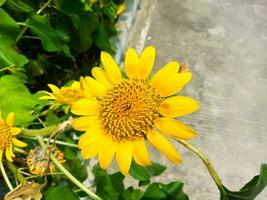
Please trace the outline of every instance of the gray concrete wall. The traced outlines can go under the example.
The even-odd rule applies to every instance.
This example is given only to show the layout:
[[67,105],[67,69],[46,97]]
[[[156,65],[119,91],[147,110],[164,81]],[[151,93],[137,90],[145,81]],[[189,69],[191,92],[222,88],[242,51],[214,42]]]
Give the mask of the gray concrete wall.
[[[136,20],[131,30],[131,34],[128,40],[128,46],[135,47],[140,51],[145,45],[154,45],[157,49],[156,71],[168,61],[177,60],[188,63],[193,74],[193,79],[181,94],[191,96],[200,102],[202,107],[198,112],[182,119],[197,130],[198,136],[190,142],[208,156],[222,178],[225,185],[234,190],[239,189],[255,175],[259,173],[260,163],[267,163],[267,0],[141,0]],[[185,189],[191,200],[214,200],[219,199],[219,194],[207,171],[201,162],[196,156],[184,149],[181,145],[177,144],[177,148],[184,158],[184,162],[178,166],[173,165],[155,151],[153,153],[154,160],[168,165],[168,170],[156,180],[168,182],[179,179],[185,183]],[[267,200],[267,189],[256,199]]]

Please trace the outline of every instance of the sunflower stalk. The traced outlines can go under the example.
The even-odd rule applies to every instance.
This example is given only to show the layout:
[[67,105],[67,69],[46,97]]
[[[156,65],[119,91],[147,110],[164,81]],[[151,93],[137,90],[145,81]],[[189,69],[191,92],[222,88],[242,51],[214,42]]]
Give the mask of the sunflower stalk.
[[4,179],[10,191],[12,191],[14,189],[6,173],[5,169],[3,165],[3,162],[0,162],[0,169]]
[[86,193],[93,199],[97,200],[101,200],[101,198],[97,196],[94,192],[91,191],[84,185],[79,181],[66,169],[65,168],[55,157],[54,155],[49,152],[50,151],[46,149],[46,145],[42,137],[37,137],[41,147],[45,150],[46,150],[46,154],[49,156],[52,161],[56,166],[57,168],[61,170],[64,175],[68,178],[78,187]]
[[176,141],[183,145],[188,149],[197,155],[203,162],[207,168],[212,178],[220,191],[221,192],[225,191],[224,190],[223,185],[221,179],[218,175],[218,174],[213,166],[207,157],[198,150],[196,148],[186,141],[181,139],[175,138]]
[[[76,144],[71,143],[58,140],[51,139],[50,142],[54,143],[59,145],[66,146],[74,148],[78,148],[78,145]],[[35,140],[39,140],[35,137],[27,136],[23,136],[23,138],[28,139]],[[49,139],[47,138],[43,138],[43,139],[46,143]]]

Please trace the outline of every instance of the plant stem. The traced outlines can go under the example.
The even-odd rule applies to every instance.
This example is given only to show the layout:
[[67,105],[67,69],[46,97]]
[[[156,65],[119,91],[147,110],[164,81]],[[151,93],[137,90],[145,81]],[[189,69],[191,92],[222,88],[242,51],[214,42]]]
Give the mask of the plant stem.
[[25,178],[24,177],[17,167],[12,163],[8,162],[7,164],[9,169],[14,175],[20,183],[24,183],[25,182]]
[[13,189],[13,187],[9,180],[4,167],[3,164],[3,162],[0,162],[0,168],[4,179],[10,191],[14,190]]
[[45,136],[49,135],[54,132],[57,131],[58,127],[57,125],[53,125],[40,129],[24,129],[22,130],[22,134],[26,136]]
[[12,64],[12,65],[5,67],[1,69],[0,68],[0,72],[7,70],[9,70],[10,72],[11,68],[15,67],[15,64]]
[[[65,168],[55,157],[52,153],[51,155],[50,153],[47,149],[46,151],[47,155],[49,155],[49,156],[52,161],[57,167],[59,169],[64,173],[66,177],[67,177],[77,186],[85,192],[92,198],[97,200],[101,200],[101,198],[96,195],[96,194],[91,191],[84,185],[79,181],[67,170]],[[38,137],[38,140],[40,144],[43,149],[46,149],[46,146],[42,137]]]
[[57,133],[64,130],[65,129],[71,126],[72,122],[72,118],[68,119],[68,120],[56,125],[52,125],[44,128],[38,129],[23,129],[22,131],[22,135],[25,136],[32,136],[30,137],[37,136],[43,136],[41,137],[47,136],[49,135],[51,140],[52,137],[50,136],[54,136]]
[[[73,147],[74,148],[78,148],[78,145],[76,144],[71,144],[73,143],[64,142],[59,140],[55,140],[54,139],[50,140],[50,142],[65,146]],[[29,136],[23,136],[23,138],[31,139],[34,140],[38,140],[38,138]],[[43,138],[43,139],[46,143],[48,140],[48,138]]]
[[[28,29],[28,25],[27,24],[28,20],[27,19],[25,23],[23,23],[24,28],[23,26],[22,30],[17,37],[15,41],[16,41],[16,43],[19,41],[27,30]],[[39,15],[51,2],[53,0],[49,0],[35,13]]]
[[51,2],[53,0],[49,0],[35,13],[39,15]]
[[175,140],[183,145],[188,149],[197,155],[203,162],[207,168],[212,178],[220,191],[223,192],[224,190],[221,180],[218,175],[215,169],[207,157],[198,150],[193,146],[186,141],[181,139],[175,138]]

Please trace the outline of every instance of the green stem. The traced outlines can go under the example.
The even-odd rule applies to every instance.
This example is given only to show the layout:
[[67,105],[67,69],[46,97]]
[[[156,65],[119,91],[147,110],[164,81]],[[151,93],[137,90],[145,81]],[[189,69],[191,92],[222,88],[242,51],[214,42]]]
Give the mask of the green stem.
[[9,180],[4,167],[3,164],[3,162],[0,162],[0,169],[4,178],[5,181],[10,191],[12,191],[14,189],[10,181]]
[[[74,148],[78,148],[78,145],[77,144],[73,144],[71,143],[65,142],[58,140],[52,140],[54,139],[50,140],[50,142],[65,146],[73,147]],[[38,138],[34,137],[23,136],[23,138],[31,139],[34,140],[38,140]],[[47,138],[43,138],[43,139],[46,143],[49,139]]]
[[40,129],[24,129],[22,130],[22,134],[25,136],[32,136],[30,137],[37,136],[45,136],[49,135],[54,132],[58,129],[58,125],[53,125]]
[[[59,169],[65,174],[65,176],[69,178],[74,184],[85,192],[92,198],[97,200],[101,200],[101,198],[96,195],[96,194],[91,191],[84,185],[79,181],[67,170],[65,168],[55,157],[52,153],[51,155],[48,150],[46,152],[49,156],[52,161],[57,167]],[[44,142],[43,138],[39,137],[38,136],[38,140],[42,148],[45,149],[46,147],[45,143]]]
[[[23,23],[24,28],[23,26],[21,33],[20,31],[20,33],[17,37],[15,41],[17,43],[22,37],[27,30],[28,28],[28,23],[27,25],[28,20],[27,19],[25,23]],[[35,13],[39,15],[51,2],[53,0],[49,0]]]
[[24,183],[25,181],[25,180],[24,176],[23,176],[15,165],[9,162],[7,164],[9,169],[14,175],[18,180],[20,183]]
[[220,178],[217,173],[215,169],[207,157],[194,147],[186,141],[184,140],[175,138],[175,140],[182,144],[183,145],[188,149],[197,155],[203,162],[207,168],[212,178],[220,191],[223,192],[224,190],[223,185]]
[[15,64],[13,64],[11,65],[0,69],[0,72],[7,70],[9,70],[10,72],[11,68],[15,67]]
[[52,125],[44,128],[38,129],[23,129],[22,131],[22,135],[25,136],[32,136],[30,137],[38,136],[42,136],[42,137],[50,135],[49,136],[53,135],[52,136],[57,133],[64,130],[65,129],[71,126],[72,122],[72,121],[71,117],[70,119],[61,123],[56,125]]
[[39,15],[51,2],[53,0],[49,0],[35,13]]

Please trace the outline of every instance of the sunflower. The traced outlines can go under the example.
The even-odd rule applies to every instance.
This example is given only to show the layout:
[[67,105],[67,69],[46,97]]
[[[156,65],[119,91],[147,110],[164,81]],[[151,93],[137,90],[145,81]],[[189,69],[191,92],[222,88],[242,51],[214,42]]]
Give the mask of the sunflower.
[[61,104],[65,104],[70,105],[74,102],[84,97],[85,97],[84,93],[81,86],[80,82],[76,81],[74,81],[71,86],[65,87],[67,86],[64,86],[60,88],[52,84],[48,84],[49,88],[53,91],[51,93],[46,91],[43,92],[47,94],[47,96],[43,96],[39,98],[41,99],[45,99],[54,100],[59,103]]
[[21,131],[21,129],[16,127],[13,127],[14,120],[14,116],[15,117],[13,112],[11,112],[7,117],[6,121],[1,117],[1,113],[0,116],[0,162],[2,162],[2,158],[4,151],[5,153],[5,155],[8,161],[13,162],[13,158],[11,157],[15,157],[13,150],[14,145],[18,147],[25,147],[28,145],[27,144],[17,139],[16,140],[16,135],[18,135]]
[[101,61],[103,65],[103,69],[99,67],[93,67],[92,72],[93,77],[85,77],[83,81],[85,92],[92,94],[95,98],[84,98],[72,104],[72,113],[82,116],[73,120],[73,125],[74,129],[86,132],[79,138],[79,146],[83,159],[89,159],[97,154],[101,168],[106,169],[116,153],[116,159],[121,172],[126,176],[131,165],[132,157],[139,165],[146,166],[151,164],[145,141],[146,140],[165,155],[169,160],[175,163],[181,163],[181,158],[170,141],[164,136],[169,136],[175,138],[188,139],[193,138],[196,134],[194,130],[181,122],[174,119],[191,113],[195,111],[199,108],[199,104],[194,99],[184,96],[173,96],[177,93],[191,80],[192,74],[189,72],[178,73],[180,68],[179,62],[170,62],[161,69],[152,77],[149,76],[154,64],[156,52],[154,47],[150,46],[143,51],[140,56],[131,48],[127,51],[125,59],[125,67],[126,77],[124,77],[119,67],[110,55],[105,52],[101,52]]

